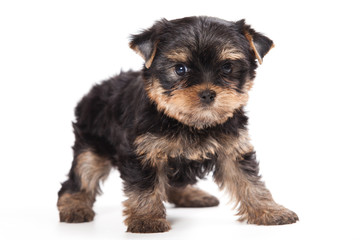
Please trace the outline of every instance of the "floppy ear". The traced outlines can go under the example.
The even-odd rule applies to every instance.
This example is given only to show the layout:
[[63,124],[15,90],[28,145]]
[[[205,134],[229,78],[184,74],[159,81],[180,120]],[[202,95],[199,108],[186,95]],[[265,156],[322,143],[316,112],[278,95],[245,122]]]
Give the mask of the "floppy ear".
[[146,30],[145,30],[139,34],[133,35],[131,36],[131,40],[129,44],[130,48],[132,49],[142,57],[145,61],[145,67],[149,69],[151,65],[155,56],[156,52],[157,45],[159,41],[159,35],[163,25],[166,20],[164,19],[161,21],[157,22],[150,28]]
[[237,22],[236,23],[237,26],[240,31],[245,37],[248,41],[252,50],[254,53],[259,63],[262,64],[263,60],[263,58],[270,50],[270,49],[274,47],[273,41],[267,37],[257,32],[250,27],[250,25],[245,24],[245,20],[244,19]]

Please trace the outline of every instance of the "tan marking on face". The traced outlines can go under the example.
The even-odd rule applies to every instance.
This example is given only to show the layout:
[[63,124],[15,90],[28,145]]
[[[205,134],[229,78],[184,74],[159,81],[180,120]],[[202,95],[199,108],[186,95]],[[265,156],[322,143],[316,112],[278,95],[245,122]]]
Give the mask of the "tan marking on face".
[[219,58],[220,56],[220,60],[237,60],[244,59],[245,57],[245,55],[237,49],[233,48],[224,48],[221,52]]
[[253,80],[247,80],[244,85],[243,88],[243,89],[245,92],[249,92],[253,86],[254,82]]
[[81,181],[81,190],[88,192],[93,195],[100,192],[99,183],[107,178],[110,172],[111,168],[111,162],[107,159],[101,157],[97,155],[90,151],[86,151],[78,155],[77,158],[76,172],[79,176]]
[[[250,79],[245,85],[243,93],[239,93],[233,89],[221,87],[209,84],[196,85],[187,88],[174,90],[170,96],[164,94],[165,90],[161,86],[158,80],[154,79],[152,84],[146,89],[151,100],[155,102],[159,111],[162,111],[169,116],[185,124],[199,129],[224,123],[227,120],[233,116],[235,110],[240,108],[246,104],[248,100],[248,90],[251,86]],[[201,103],[199,95],[200,92],[206,90],[206,89],[216,91],[216,96],[215,100],[211,105],[205,106]]]
[[188,61],[188,57],[190,54],[187,50],[183,49],[176,49],[164,54],[169,59],[175,62],[184,63]]

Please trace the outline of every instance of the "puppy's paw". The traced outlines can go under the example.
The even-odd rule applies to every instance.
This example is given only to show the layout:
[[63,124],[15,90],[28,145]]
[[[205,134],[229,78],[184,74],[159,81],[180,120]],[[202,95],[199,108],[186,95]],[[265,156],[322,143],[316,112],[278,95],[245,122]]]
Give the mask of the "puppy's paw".
[[273,207],[268,209],[263,209],[257,212],[257,217],[248,219],[248,223],[260,225],[280,225],[291,224],[297,222],[299,219],[296,213],[282,206],[278,205],[277,207]]
[[202,195],[196,196],[198,195],[194,195],[192,196],[188,196],[190,197],[184,199],[176,204],[176,206],[181,207],[209,207],[218,206],[219,204],[219,200],[215,197],[211,195]]
[[170,230],[171,229],[170,225],[167,221],[166,219],[134,219],[130,221],[129,220],[127,232],[138,233],[151,233],[166,232]]
[[82,207],[78,208],[64,208],[60,210],[59,214],[60,218],[60,222],[73,223],[77,223],[88,222],[93,221],[95,214],[93,210],[91,208],[87,207]]
[[169,199],[168,197],[169,202],[173,203],[178,207],[209,207],[218,206],[219,204],[219,200],[215,197],[207,193],[206,192],[194,187],[189,186],[183,189],[172,189],[169,193]]

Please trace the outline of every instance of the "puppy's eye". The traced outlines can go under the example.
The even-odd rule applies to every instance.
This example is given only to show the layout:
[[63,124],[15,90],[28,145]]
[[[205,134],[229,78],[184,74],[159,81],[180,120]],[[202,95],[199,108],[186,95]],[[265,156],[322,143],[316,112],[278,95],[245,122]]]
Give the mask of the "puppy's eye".
[[221,68],[223,73],[228,74],[230,74],[232,71],[232,67],[231,63],[226,63],[224,64],[223,64]]
[[177,64],[175,67],[175,71],[177,75],[182,76],[183,76],[188,72],[188,68],[183,64]]

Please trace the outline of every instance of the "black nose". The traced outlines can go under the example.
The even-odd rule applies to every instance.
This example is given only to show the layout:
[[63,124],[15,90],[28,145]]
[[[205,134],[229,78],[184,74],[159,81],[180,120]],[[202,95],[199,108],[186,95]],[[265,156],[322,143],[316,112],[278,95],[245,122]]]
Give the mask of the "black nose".
[[209,104],[214,101],[216,96],[216,92],[212,90],[205,90],[199,93],[199,95],[200,99],[202,103]]

